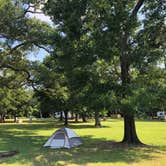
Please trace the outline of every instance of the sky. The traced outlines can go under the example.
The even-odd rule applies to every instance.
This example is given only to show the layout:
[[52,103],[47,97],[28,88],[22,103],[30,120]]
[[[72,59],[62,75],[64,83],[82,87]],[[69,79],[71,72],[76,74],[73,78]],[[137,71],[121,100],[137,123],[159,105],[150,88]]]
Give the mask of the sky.
[[29,60],[34,61],[38,61],[36,60],[40,61],[43,61],[44,57],[47,57],[45,56],[49,54],[45,51],[46,50],[40,49],[38,52],[34,51],[36,52],[31,52],[27,57]]
[[[43,49],[39,49],[39,51],[32,52],[26,57],[30,60],[33,61],[39,60],[37,61],[42,61],[47,54],[48,56],[48,53]],[[28,16],[32,18],[36,18],[42,21],[46,22],[50,24],[52,24],[52,22],[49,16],[47,16],[43,14],[39,14],[29,13]],[[32,8],[31,10],[33,10]]]

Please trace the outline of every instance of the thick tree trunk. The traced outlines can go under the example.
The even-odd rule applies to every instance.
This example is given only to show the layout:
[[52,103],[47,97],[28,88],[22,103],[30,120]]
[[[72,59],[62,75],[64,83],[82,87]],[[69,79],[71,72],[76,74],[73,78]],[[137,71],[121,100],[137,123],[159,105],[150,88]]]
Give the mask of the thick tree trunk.
[[79,120],[78,121],[79,117],[79,116],[76,112],[75,117],[75,122],[78,122]]
[[83,112],[81,115],[82,119],[82,122],[87,122],[86,116]]
[[[133,9],[129,18],[126,22],[127,23],[123,22],[123,26],[122,26],[120,34],[121,42],[120,41],[121,53],[120,61],[121,65],[121,72],[122,90],[122,97],[123,99],[130,95],[130,86],[129,86],[131,82],[130,73],[131,58],[130,51],[130,47],[129,42],[130,34],[134,28],[134,23],[136,23],[137,15],[137,14],[139,10],[143,4],[145,0],[138,0],[136,4]],[[123,107],[124,121],[124,137],[122,142],[124,143],[133,144],[139,144],[141,143],[137,136],[136,131],[134,117],[134,115],[131,115],[129,111],[131,110],[125,110]]]
[[142,144],[140,140],[138,139],[136,131],[135,124],[134,115],[126,115],[128,114],[124,115],[124,139],[123,137],[122,143],[133,144],[137,144],[135,145],[139,144]]
[[64,111],[65,118],[64,125],[67,126],[68,124],[68,111]]
[[[138,138],[136,132],[135,124],[134,115],[131,115],[128,111],[130,110],[123,110],[124,116],[124,137],[122,141],[122,143],[133,144],[141,144],[141,142]],[[123,92],[122,93],[122,98],[124,98],[129,95],[130,95],[130,86],[129,88],[130,82],[130,72],[129,74],[130,66],[130,58],[128,54],[125,53],[127,52],[123,52],[121,59],[121,76]]]
[[[122,34],[122,38],[121,49],[122,49],[120,61],[121,61],[121,71],[122,89],[122,98],[125,98],[130,95],[130,85],[131,81],[130,72],[130,68],[131,58],[128,51],[128,43],[127,45],[128,37],[128,33],[126,32],[127,33],[123,36]],[[141,144],[141,142],[138,138],[136,132],[135,124],[134,115],[131,115],[129,111],[131,110],[126,110],[123,108],[122,107],[123,111],[122,109],[124,116],[124,137],[122,141],[122,143],[133,144]]]
[[[141,142],[138,138],[136,132],[135,124],[134,115],[131,115],[129,111],[128,113],[129,110],[123,110],[124,118],[124,137],[122,141],[122,143],[133,144],[141,144]],[[127,55],[124,51],[124,53],[121,58],[121,76],[123,92],[122,93],[122,98],[124,98],[130,94],[130,86],[129,88],[130,82],[130,75],[129,71],[130,67],[130,60],[129,55]]]
[[95,127],[101,127],[101,125],[99,117],[99,113],[97,112],[95,112],[95,117],[94,115],[95,121]]

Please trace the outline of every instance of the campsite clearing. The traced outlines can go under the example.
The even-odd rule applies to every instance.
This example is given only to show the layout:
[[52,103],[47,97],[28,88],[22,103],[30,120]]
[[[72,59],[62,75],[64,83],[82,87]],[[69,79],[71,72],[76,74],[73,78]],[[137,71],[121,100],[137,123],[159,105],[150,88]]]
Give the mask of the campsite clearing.
[[62,127],[61,123],[50,120],[43,120],[45,121],[37,120],[31,124],[26,123],[20,124],[14,124],[8,123],[0,125],[0,152],[12,151],[16,150],[20,152],[12,157],[4,158],[0,158],[0,166],[7,166],[9,165],[14,166],[46,166],[44,165],[53,166],[74,166],[78,165],[91,166],[95,165],[96,166],[149,166],[147,165],[156,166],[162,166],[166,165],[166,122],[152,121],[136,121],[138,135],[142,142],[152,146],[142,147],[128,147],[114,146],[113,141],[120,141],[123,136],[123,121],[119,119],[112,119],[107,121],[102,121],[103,128],[97,128],[93,127],[93,122],[85,123],[70,123],[69,128],[73,129],[81,138],[84,143],[83,145],[70,149],[60,149],[56,150],[54,149],[44,148],[43,145],[46,141],[56,129]]

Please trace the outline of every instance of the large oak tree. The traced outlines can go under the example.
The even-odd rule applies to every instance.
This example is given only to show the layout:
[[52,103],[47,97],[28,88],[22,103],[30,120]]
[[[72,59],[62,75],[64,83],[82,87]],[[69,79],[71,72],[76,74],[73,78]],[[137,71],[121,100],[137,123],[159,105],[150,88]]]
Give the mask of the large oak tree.
[[[77,65],[86,66],[93,64],[98,58],[106,60],[108,62],[112,61],[116,56],[119,60],[119,69],[117,73],[120,74],[120,80],[116,83],[121,85],[121,111],[124,117],[124,137],[122,141],[123,143],[136,144],[140,144],[141,142],[138,138],[136,133],[134,117],[135,111],[131,108],[128,100],[132,94],[132,76],[131,71],[138,69],[139,72],[143,71],[143,67],[159,61],[165,53],[165,39],[162,34],[165,33],[165,12],[166,4],[164,0],[157,0],[153,1],[147,0],[124,0],[120,1],[114,0],[103,0],[99,1],[93,0],[73,0],[69,1],[65,0],[60,0],[56,1],[52,0],[48,0],[45,7],[45,13],[51,16],[52,20],[61,32],[64,38],[63,42],[60,47],[64,48],[61,55],[61,62],[63,62],[64,67],[77,67]],[[67,76],[71,76],[70,71]],[[55,49],[56,54],[59,51]],[[64,43],[68,40],[67,44]]]

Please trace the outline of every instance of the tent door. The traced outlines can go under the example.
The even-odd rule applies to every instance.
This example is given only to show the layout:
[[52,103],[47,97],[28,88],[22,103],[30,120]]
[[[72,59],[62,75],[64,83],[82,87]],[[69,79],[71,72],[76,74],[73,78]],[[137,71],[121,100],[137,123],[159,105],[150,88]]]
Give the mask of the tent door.
[[52,141],[51,142],[51,147],[65,147],[66,141],[66,136],[64,132],[59,132],[61,133],[58,133],[54,136]]

